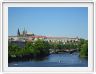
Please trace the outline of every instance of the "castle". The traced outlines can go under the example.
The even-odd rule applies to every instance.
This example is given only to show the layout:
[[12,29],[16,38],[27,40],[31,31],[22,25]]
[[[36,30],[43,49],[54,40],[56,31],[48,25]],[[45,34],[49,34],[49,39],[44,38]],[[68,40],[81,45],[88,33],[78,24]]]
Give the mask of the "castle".
[[65,37],[50,37],[46,36],[36,35],[32,33],[28,33],[27,30],[24,29],[23,32],[20,32],[18,28],[17,35],[18,36],[10,36],[8,37],[8,41],[24,41],[22,42],[28,41],[32,41],[30,42],[37,40],[37,39],[41,39],[45,40],[49,42],[61,42],[65,43],[69,41],[73,42],[78,41],[79,41],[79,38],[77,37],[73,38]]

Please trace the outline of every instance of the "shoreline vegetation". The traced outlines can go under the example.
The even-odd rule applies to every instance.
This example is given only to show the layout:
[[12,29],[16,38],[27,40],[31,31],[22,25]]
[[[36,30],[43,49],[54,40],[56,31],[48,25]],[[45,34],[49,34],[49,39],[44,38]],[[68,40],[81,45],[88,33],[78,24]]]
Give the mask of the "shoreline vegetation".
[[[8,62],[10,62],[15,59],[15,60],[18,59],[26,59],[30,58],[33,59],[37,59],[37,60],[41,58],[43,58],[49,56],[49,55],[54,53],[58,54],[58,52],[64,52],[64,50],[68,50],[68,54],[69,52],[70,54],[74,52],[79,52],[79,56],[77,56],[81,58],[88,57],[88,40],[80,39],[78,42],[74,41],[75,42],[69,41],[64,44],[63,43],[59,41],[58,43],[45,41],[43,39],[39,39],[34,42],[25,42],[23,47],[18,46],[16,43],[10,43],[8,46]],[[71,52],[72,49],[77,49],[75,51]]]

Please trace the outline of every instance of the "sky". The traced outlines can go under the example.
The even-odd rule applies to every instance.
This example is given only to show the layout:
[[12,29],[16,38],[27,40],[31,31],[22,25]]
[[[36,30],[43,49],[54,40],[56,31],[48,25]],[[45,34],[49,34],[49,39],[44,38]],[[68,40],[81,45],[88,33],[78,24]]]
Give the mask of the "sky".
[[9,37],[11,35],[17,35],[18,27],[21,32],[25,29],[24,28],[28,31],[27,32],[36,34],[37,35],[51,36],[68,37],[76,37],[83,38],[87,39],[88,37],[88,8],[86,7],[9,7],[8,10],[8,33]]

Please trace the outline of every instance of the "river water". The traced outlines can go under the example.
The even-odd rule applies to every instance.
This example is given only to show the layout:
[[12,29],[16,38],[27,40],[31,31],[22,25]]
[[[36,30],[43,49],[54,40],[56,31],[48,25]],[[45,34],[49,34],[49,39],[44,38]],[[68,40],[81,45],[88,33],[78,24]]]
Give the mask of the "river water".
[[76,52],[71,54],[67,53],[53,54],[52,54],[45,58],[39,60],[35,60],[21,61],[17,61],[9,63],[8,64],[9,67],[88,67],[88,59],[86,58],[81,58],[79,57],[79,53]]

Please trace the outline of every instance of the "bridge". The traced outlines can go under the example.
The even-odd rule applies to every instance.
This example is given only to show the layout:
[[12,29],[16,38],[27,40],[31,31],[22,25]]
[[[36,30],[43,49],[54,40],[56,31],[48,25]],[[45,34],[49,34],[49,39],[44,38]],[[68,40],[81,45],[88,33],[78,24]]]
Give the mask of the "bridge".
[[66,52],[71,54],[72,53],[78,51],[78,49],[49,49],[50,51],[50,53],[62,53]]

